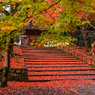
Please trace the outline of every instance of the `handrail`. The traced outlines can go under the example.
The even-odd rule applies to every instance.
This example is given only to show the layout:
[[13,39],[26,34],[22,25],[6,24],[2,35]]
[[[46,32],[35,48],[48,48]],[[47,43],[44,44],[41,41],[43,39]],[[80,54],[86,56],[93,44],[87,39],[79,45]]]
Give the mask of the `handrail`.
[[[66,48],[68,48],[68,51],[69,49],[71,50],[74,51],[74,56],[76,51],[77,53],[81,54],[82,56],[81,60],[83,60],[83,56],[89,57],[91,59],[91,66],[92,66],[92,60],[95,60],[95,59],[89,56],[88,56],[85,54],[82,53],[78,51],[66,46]],[[63,49],[64,49],[64,48]],[[69,51],[68,52],[69,52]]]
[[[86,56],[92,59],[95,60],[94,58],[91,57],[86,55],[87,55],[75,50],[74,49],[70,48],[69,49],[71,49],[71,50],[75,51],[83,55]],[[68,48],[68,47],[67,47]]]

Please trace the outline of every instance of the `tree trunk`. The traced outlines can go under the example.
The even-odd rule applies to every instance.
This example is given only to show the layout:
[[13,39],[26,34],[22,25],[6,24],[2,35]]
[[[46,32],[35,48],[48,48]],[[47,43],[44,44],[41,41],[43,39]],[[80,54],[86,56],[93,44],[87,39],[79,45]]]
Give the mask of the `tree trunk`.
[[85,41],[86,52],[89,52],[87,42],[86,38]]
[[6,48],[4,53],[5,55],[4,54],[4,59],[5,63],[4,61],[4,66],[2,74],[2,87],[8,86],[7,85],[8,76],[10,65],[10,59],[11,53],[13,49],[13,45],[14,41],[12,38],[9,43],[9,46],[5,46],[8,48]]
[[8,74],[10,66],[10,49],[6,48],[4,58],[5,63],[4,61],[4,66],[2,74],[2,87],[8,86],[7,85]]

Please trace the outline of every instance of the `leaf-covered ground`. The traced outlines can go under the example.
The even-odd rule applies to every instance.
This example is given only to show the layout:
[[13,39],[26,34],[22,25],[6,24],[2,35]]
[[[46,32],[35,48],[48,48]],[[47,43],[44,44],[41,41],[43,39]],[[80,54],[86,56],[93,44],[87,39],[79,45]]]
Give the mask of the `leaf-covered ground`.
[[[23,65],[24,64],[23,61],[23,56],[15,56],[18,58],[16,59],[13,57],[12,56],[11,61],[10,68],[24,68]],[[16,46],[13,47],[15,48],[13,48],[15,53],[22,55],[20,48]],[[1,61],[0,62],[0,69],[3,68],[4,62],[4,58],[0,58],[3,60]],[[18,59],[19,57],[19,60],[17,60]]]
[[8,87],[2,88],[0,88],[0,95],[95,95],[95,81],[93,80],[65,80],[63,81],[58,81],[42,82],[8,82]]

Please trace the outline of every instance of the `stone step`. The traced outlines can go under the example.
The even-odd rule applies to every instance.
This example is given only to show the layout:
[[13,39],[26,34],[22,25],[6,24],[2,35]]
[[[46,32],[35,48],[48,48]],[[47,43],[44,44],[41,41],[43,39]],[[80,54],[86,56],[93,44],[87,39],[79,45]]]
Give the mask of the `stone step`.
[[33,67],[28,67],[27,70],[64,70],[71,69],[75,70],[78,69],[90,69],[92,67],[58,67],[54,68],[56,67],[48,68],[39,68],[41,67],[37,68]]
[[74,60],[75,59],[76,61],[76,58],[53,58],[49,57],[51,58],[47,57],[42,58],[44,57],[36,57],[38,58],[34,57],[24,57],[24,59],[35,59],[46,60],[46,59],[49,60],[69,60],[67,59]]
[[27,53],[25,52],[37,53],[63,53],[63,51],[55,50],[57,51],[53,50],[52,51],[50,50],[22,50],[22,52]]
[[69,73],[71,74],[32,74],[27,76],[72,76],[83,75],[83,76],[86,75],[94,75],[95,77],[95,73],[86,73],[88,74],[80,73],[73,74]]
[[70,61],[75,62],[82,62],[79,60],[25,60],[25,62],[72,62]]
[[71,64],[67,65],[69,64],[57,65],[59,64],[55,65],[56,64],[52,65],[28,65],[26,64],[27,69],[29,67],[31,67],[40,68],[38,67],[43,68],[49,68],[56,67],[54,68],[59,67],[88,67],[90,66],[86,64],[80,65],[82,64]]
[[91,79],[95,80],[95,75],[72,75],[74,76],[70,75],[72,76],[68,75],[70,76],[66,75],[68,76],[64,75],[66,76],[29,76],[28,79],[29,77],[29,81],[48,81],[61,80],[77,80],[82,79],[91,80]]
[[62,57],[68,57],[68,58],[73,56],[61,54],[53,54],[43,53],[45,54],[41,53],[43,54],[39,53],[41,54],[37,53],[22,53],[25,57],[25,55],[30,56],[40,56],[49,57],[47,56],[52,57],[59,57],[57,58]]
[[34,70],[30,69],[31,70],[28,69],[29,72],[53,72],[56,71],[54,72],[64,71],[62,72],[71,71],[69,72],[74,71],[91,71],[89,70],[94,71],[95,71],[95,69],[91,68],[79,68],[81,69],[77,68],[76,69],[74,68],[75,69],[69,68],[67,69],[57,69],[53,70],[53,69],[50,70],[46,69],[48,70],[44,69],[43,70],[41,69],[37,70],[39,69],[35,70],[34,68]]
[[60,51],[56,52],[58,51],[48,51],[50,52],[46,51],[41,52],[43,51],[23,51],[23,53],[46,53],[55,54],[59,53],[57,54],[63,54],[63,52],[58,52]]
[[85,71],[61,71],[55,72],[57,71],[50,71],[52,72],[48,71],[44,71],[42,72],[38,71],[40,72],[32,71],[34,72],[28,71],[28,75],[33,75],[33,76],[37,75],[41,76],[39,75],[52,75],[50,76],[55,75],[59,75],[59,76],[63,75],[67,75],[68,73],[68,75],[73,74],[71,75],[77,74],[75,75],[81,74],[79,75],[84,74],[84,75],[87,74],[85,75],[89,74],[87,75],[93,74],[91,75],[95,74],[95,70],[89,70],[91,71],[87,70]]
[[26,54],[23,54],[23,57],[27,57],[31,58],[29,57],[34,58],[38,58],[36,57],[40,58],[38,57],[43,58],[58,58],[56,59],[61,58],[75,58],[72,56],[59,56],[61,55],[57,56],[45,55],[46,56],[42,55],[38,55],[28,54],[24,55]]
[[76,64],[74,65],[79,64],[81,65],[86,64],[85,62],[74,62],[76,63],[72,62],[25,62],[26,65],[65,65]]

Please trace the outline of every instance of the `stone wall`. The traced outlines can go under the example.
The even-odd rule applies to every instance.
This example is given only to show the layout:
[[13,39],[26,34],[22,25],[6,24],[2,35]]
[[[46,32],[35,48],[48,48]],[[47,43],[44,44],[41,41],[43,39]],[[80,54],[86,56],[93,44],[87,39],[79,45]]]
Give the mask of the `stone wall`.
[[[20,69],[10,68],[9,71],[8,77],[8,81],[22,81],[27,82],[28,80],[28,78],[27,69]],[[4,70],[0,70],[0,82],[2,78],[2,71]]]

